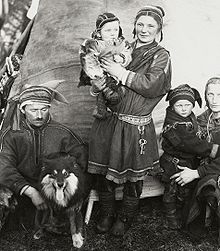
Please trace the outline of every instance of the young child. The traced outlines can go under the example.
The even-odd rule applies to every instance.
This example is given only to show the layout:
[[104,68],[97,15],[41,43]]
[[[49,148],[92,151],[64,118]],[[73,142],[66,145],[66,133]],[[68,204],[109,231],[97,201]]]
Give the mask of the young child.
[[[123,38],[119,20],[114,14],[110,13],[104,13],[99,15],[96,21],[96,30],[92,34],[92,38],[84,41],[80,48],[80,59],[82,67],[79,86],[92,85],[91,94],[97,97],[97,105],[95,109],[93,114],[96,118],[103,119],[107,116],[107,109],[106,105],[109,101],[112,105],[117,104],[123,94],[123,90],[118,80],[112,77],[104,72],[101,66],[101,59],[105,58],[109,58],[125,67],[130,63],[131,59],[131,49],[129,43]],[[96,82],[102,83],[103,87],[101,91],[99,90],[96,91],[92,83],[98,83]]]
[[188,201],[189,203],[190,194],[195,185],[194,181],[185,186],[181,186],[175,183],[175,181],[170,179],[170,178],[174,173],[179,172],[178,166],[183,166],[191,169],[195,169],[199,166],[200,158],[219,156],[219,149],[218,145],[210,143],[203,139],[199,133],[196,118],[192,110],[196,100],[201,108],[202,102],[199,92],[195,89],[186,84],[183,84],[172,90],[170,90],[165,101],[169,101],[169,105],[166,111],[166,115],[163,127],[162,138],[162,148],[164,151],[160,159],[160,163],[161,167],[164,171],[161,178],[165,186],[165,189],[163,197],[163,201],[166,219],[166,226],[171,229],[179,229],[184,221],[184,214],[186,207]]

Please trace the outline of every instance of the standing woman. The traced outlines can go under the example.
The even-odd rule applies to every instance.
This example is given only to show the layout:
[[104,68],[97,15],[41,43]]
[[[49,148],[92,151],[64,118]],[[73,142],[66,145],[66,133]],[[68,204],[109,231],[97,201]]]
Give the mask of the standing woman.
[[[171,67],[170,63],[169,52],[159,45],[155,40],[159,37],[162,41],[162,31],[164,11],[161,7],[155,6],[146,6],[137,13],[134,24],[133,34],[136,39],[132,44],[132,61],[125,70],[120,64],[107,59],[102,61],[102,65],[105,71],[119,79],[121,85],[124,90],[119,104],[108,104],[108,107],[111,111],[106,120],[95,120],[92,128],[90,144],[90,152],[88,170],[90,173],[97,174],[97,189],[99,193],[100,205],[100,216],[97,225],[97,229],[99,233],[104,233],[110,230],[113,235],[120,236],[124,234],[131,222],[138,208],[139,200],[142,190],[144,177],[155,168],[159,166],[159,157],[155,129],[151,114],[154,108],[162,98],[169,91],[171,84]],[[122,206],[116,210],[115,203],[115,189],[118,184],[124,184]],[[102,90],[105,83],[100,83],[96,85],[96,89]]]

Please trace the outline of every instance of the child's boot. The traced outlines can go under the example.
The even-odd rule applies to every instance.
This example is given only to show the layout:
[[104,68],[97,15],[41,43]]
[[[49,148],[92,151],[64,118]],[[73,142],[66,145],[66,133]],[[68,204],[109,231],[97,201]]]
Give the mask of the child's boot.
[[176,229],[180,229],[181,227],[177,214],[177,211],[175,203],[164,203],[165,213],[165,226],[170,229],[174,230]]
[[111,228],[114,220],[115,204],[115,194],[112,192],[99,192],[99,200],[100,210],[99,219],[97,223],[96,228],[98,233],[104,233],[108,232]]
[[165,192],[163,198],[163,202],[165,213],[165,226],[170,229],[174,230],[176,229],[180,229],[180,224],[177,213],[176,199],[174,194],[166,193]]

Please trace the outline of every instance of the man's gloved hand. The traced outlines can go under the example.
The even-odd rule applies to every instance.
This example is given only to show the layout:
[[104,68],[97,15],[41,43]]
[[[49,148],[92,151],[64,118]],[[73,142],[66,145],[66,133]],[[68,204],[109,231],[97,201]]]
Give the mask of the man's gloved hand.
[[43,210],[47,209],[47,205],[46,203],[38,191],[33,187],[29,186],[24,192],[25,195],[29,197],[32,201],[32,202],[38,210]]

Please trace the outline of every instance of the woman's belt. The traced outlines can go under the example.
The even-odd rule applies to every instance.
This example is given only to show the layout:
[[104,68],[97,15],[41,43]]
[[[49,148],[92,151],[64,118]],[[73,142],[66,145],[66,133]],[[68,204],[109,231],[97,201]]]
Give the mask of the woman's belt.
[[138,126],[142,126],[146,125],[150,123],[152,118],[151,114],[143,116],[138,116],[123,114],[119,113],[115,113],[113,114],[117,115],[118,119],[124,122],[126,122],[130,124]]
[[138,142],[140,147],[140,153],[141,155],[145,154],[145,147],[147,143],[147,141],[144,137],[145,126],[149,124],[150,123],[152,119],[151,114],[144,116],[137,116],[124,114],[118,113],[114,113],[117,117],[120,120],[127,123],[137,126],[138,131],[140,136],[140,138]]

